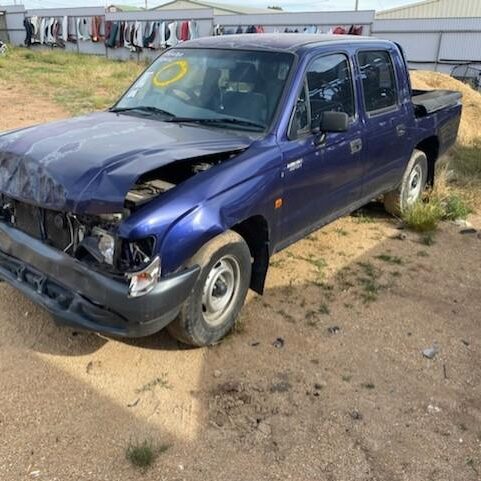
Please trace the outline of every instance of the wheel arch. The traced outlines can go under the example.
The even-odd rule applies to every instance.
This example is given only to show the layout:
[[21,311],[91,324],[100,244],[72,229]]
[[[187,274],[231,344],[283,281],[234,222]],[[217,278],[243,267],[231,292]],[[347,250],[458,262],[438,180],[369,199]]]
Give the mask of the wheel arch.
[[428,174],[427,181],[428,185],[433,186],[435,178],[435,171],[436,163],[439,157],[439,151],[440,147],[439,140],[437,136],[430,136],[418,143],[415,147],[415,149],[421,151],[426,155],[428,163]]
[[250,284],[250,288],[259,294],[263,294],[266,276],[269,264],[270,254],[270,234],[268,221],[263,215],[254,215],[231,227],[231,229],[241,235],[246,242],[250,250],[253,259],[252,272]]

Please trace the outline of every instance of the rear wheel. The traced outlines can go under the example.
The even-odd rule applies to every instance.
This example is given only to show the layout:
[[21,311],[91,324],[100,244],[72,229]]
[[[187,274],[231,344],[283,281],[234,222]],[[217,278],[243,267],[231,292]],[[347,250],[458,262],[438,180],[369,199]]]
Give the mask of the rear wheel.
[[184,304],[178,317],[168,327],[170,334],[183,343],[195,346],[204,346],[214,344],[220,341],[233,327],[244,302],[249,287],[251,276],[251,256],[249,248],[243,238],[234,231],[228,231],[213,239],[205,245],[188,261],[187,266],[199,265],[201,269],[199,277],[190,296]]
[[401,215],[419,200],[421,200],[427,181],[428,173],[428,164],[426,155],[421,151],[415,149],[406,169],[400,187],[384,195],[384,205],[386,210],[393,215],[397,216]]

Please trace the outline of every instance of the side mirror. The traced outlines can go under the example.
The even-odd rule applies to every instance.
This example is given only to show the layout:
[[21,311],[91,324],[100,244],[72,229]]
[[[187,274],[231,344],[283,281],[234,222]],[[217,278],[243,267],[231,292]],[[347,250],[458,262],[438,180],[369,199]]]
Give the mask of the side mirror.
[[331,132],[344,132],[348,130],[349,126],[349,116],[343,112],[324,112],[318,117],[317,122],[313,122],[313,126],[312,131],[315,135],[314,143],[316,146],[320,146],[324,144],[326,140],[326,133]]
[[347,114],[343,112],[325,112],[320,116],[319,123],[319,132],[344,132],[348,130],[349,126],[349,118]]

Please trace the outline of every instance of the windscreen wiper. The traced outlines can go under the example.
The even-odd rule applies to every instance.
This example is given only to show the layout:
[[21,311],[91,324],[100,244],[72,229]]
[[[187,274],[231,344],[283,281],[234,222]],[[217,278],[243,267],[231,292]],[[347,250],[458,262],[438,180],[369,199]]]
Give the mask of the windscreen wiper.
[[173,117],[169,119],[168,118],[168,122],[183,123],[183,122],[187,123],[212,124],[229,124],[249,127],[253,127],[264,130],[266,127],[266,125],[256,122],[244,119],[235,118],[231,117],[207,118],[183,117]]
[[123,107],[117,108],[115,107],[108,110],[114,113],[119,113],[133,111],[138,111],[167,116],[171,118],[175,118],[175,115],[165,110],[152,106],[137,106],[133,107]]

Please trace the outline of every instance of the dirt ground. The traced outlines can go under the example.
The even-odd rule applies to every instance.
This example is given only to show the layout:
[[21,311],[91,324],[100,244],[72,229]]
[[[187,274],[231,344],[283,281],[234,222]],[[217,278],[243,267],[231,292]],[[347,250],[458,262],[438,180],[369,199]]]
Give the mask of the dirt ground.
[[[459,225],[444,223],[431,244],[430,239],[399,229],[399,224],[374,204],[358,215],[341,219],[273,258],[264,297],[250,294],[236,331],[220,345],[206,349],[185,349],[163,333],[142,340],[120,341],[55,326],[49,315],[4,283],[0,285],[0,480],[5,481],[30,480],[202,480],[397,481],[473,481],[481,479],[481,351],[480,328],[481,294],[481,237],[477,234],[461,234]],[[0,130],[67,115],[41,99],[0,83]],[[166,449],[144,473],[131,465],[125,455],[128,444],[146,439]],[[431,361],[421,351],[436,345],[439,352]],[[481,229],[481,217],[470,218],[474,226]]]

